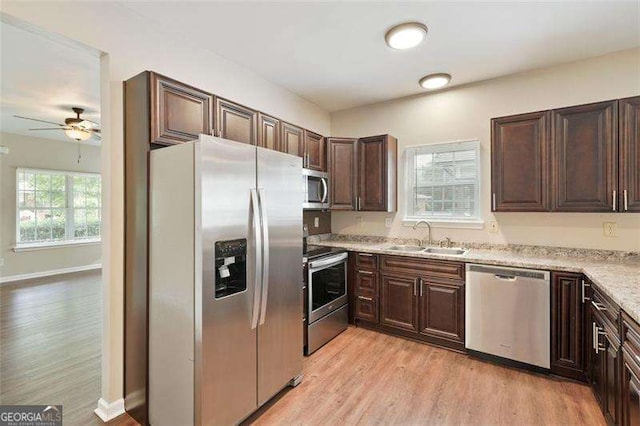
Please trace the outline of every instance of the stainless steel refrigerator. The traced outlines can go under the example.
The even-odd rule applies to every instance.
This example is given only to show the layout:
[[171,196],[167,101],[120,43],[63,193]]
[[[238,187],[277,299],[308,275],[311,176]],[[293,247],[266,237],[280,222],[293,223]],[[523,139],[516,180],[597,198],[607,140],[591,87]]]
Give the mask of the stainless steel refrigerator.
[[301,378],[303,349],[302,232],[302,161],[299,157],[201,134],[200,140],[152,151],[150,162],[150,183],[149,410],[150,423],[154,425],[226,425],[240,422],[289,384],[297,385]]

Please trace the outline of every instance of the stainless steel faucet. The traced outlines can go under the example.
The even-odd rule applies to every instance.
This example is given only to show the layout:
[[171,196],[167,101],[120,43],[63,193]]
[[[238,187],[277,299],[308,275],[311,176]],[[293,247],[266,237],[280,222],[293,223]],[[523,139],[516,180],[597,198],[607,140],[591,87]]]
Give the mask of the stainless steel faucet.
[[[432,229],[431,225],[428,221],[424,220],[419,220],[413,225],[413,230],[416,230],[419,224],[423,223],[427,225],[428,229],[428,245],[432,245]],[[419,239],[420,245],[421,247],[423,242],[423,241]]]

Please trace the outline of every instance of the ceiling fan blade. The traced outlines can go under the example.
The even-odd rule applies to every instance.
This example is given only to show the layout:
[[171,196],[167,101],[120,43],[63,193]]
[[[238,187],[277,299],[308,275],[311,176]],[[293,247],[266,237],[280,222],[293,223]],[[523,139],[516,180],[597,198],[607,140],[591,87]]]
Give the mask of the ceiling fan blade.
[[55,128],[41,128],[27,129],[30,131],[47,130],[67,130],[67,128],[59,127]]
[[45,123],[52,124],[63,127],[66,125],[58,123],[57,123],[49,121],[31,118],[22,116],[14,115],[14,117],[23,119],[41,122]]

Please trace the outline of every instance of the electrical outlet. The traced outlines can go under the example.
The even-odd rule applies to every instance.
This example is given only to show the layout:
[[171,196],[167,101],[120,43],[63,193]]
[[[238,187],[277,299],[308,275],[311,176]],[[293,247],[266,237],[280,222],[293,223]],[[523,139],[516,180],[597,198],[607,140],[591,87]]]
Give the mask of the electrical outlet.
[[618,236],[617,223],[613,222],[604,222],[603,225],[603,233],[605,237],[616,237]]
[[356,226],[358,227],[362,227],[362,221],[363,223],[362,217],[356,217]]
[[0,267],[4,267],[5,265],[5,260],[4,258],[0,258]]
[[314,226],[315,228],[319,228],[319,217],[314,217]]
[[497,233],[498,231],[498,223],[495,221],[491,221],[489,225],[489,232],[492,233]]
[[393,222],[393,218],[385,218],[385,228],[392,228]]

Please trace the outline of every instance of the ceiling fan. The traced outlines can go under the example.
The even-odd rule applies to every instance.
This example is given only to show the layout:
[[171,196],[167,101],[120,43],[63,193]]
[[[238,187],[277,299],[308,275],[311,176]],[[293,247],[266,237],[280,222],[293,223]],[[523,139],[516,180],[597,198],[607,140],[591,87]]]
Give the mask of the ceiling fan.
[[101,139],[100,129],[98,128],[99,124],[89,120],[81,118],[80,115],[84,112],[84,108],[73,107],[72,109],[76,115],[76,117],[65,118],[65,124],[62,124],[49,121],[14,115],[14,117],[29,120],[52,124],[59,126],[54,128],[43,128],[27,129],[31,131],[52,130],[63,130],[68,137],[79,142],[87,140],[93,136]]

